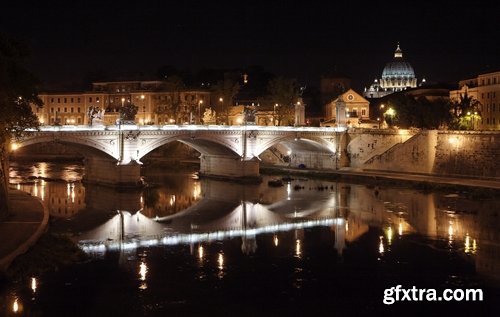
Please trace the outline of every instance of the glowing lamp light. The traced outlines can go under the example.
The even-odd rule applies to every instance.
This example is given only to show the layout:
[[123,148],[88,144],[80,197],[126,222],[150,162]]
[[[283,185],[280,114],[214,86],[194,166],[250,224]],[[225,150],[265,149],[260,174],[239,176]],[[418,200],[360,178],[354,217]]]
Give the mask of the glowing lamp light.
[[384,237],[380,236],[379,251],[379,253],[382,255],[383,254],[385,250],[384,251],[383,238]]
[[16,151],[19,147],[20,146],[16,143],[12,143],[11,146],[12,151]]
[[201,244],[198,248],[198,256],[200,260],[202,260],[204,255],[204,250],[202,245]]
[[32,277],[31,282],[31,288],[34,294],[35,292],[36,294],[37,285],[37,281],[35,277]]
[[146,276],[148,271],[147,266],[144,262],[141,262],[139,272],[141,282],[146,280]]
[[19,299],[15,298],[12,308],[12,310],[15,314],[16,313],[19,311],[19,307],[18,300]]
[[222,270],[224,266],[224,258],[222,253],[219,253],[218,258],[218,266],[219,270]]

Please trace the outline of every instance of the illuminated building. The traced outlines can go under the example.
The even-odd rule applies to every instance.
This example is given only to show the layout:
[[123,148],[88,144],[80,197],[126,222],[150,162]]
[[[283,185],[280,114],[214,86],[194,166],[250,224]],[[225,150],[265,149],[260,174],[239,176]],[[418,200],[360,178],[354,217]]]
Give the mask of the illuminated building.
[[349,89],[344,93],[340,95],[335,99],[326,104],[326,112],[325,121],[321,123],[321,126],[335,126],[337,122],[336,121],[338,118],[338,123],[343,126],[353,126],[357,127],[361,125],[364,120],[369,120],[369,102],[364,98],[353,90]]
[[486,73],[480,74],[476,77],[459,81],[458,88],[459,89],[450,91],[449,94],[450,100],[459,101],[461,97],[466,94],[479,102],[478,108],[479,114],[478,116],[471,116],[471,123],[475,129],[482,130],[500,130],[500,71]]
[[62,125],[75,125],[90,124],[89,110],[94,109],[104,110],[104,115],[101,119],[103,124],[114,124],[118,118],[120,108],[129,104],[135,105],[138,109],[135,119],[137,124],[170,124],[199,123],[200,113],[203,113],[204,109],[199,109],[203,103],[209,104],[210,94],[209,90],[197,89],[172,90],[164,81],[119,81],[115,82],[93,82],[91,91],[73,92],[41,92],[39,96],[44,104],[43,108],[33,109],[42,124],[51,125],[57,124]]
[[393,60],[387,63],[383,70],[381,79],[375,79],[369,88],[365,88],[363,96],[367,98],[380,98],[393,93],[396,92],[405,90],[409,88],[413,88],[417,87],[417,81],[414,70],[410,63],[406,62],[403,58],[403,53],[398,43]]

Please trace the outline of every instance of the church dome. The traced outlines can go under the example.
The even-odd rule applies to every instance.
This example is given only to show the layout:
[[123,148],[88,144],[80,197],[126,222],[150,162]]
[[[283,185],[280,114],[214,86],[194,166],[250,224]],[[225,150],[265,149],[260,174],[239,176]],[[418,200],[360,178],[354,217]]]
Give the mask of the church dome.
[[403,61],[402,51],[398,44],[397,48],[395,52],[393,61],[387,63],[382,73],[382,79],[388,80],[393,79],[411,79],[415,78],[415,74],[412,66],[407,62]]

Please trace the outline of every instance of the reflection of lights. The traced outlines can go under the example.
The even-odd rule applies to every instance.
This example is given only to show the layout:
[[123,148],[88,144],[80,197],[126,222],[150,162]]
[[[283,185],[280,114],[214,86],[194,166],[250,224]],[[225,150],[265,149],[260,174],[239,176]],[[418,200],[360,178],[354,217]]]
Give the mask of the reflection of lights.
[[473,239],[472,248],[472,253],[475,254],[477,250],[477,246],[476,239]]
[[391,244],[393,235],[392,228],[390,225],[387,230],[387,236],[388,244]]
[[175,195],[171,195],[169,203],[170,203],[170,206],[173,206],[175,202],[176,197]]
[[453,239],[454,229],[452,223],[450,223],[449,226],[448,231],[449,239],[451,240]]
[[201,244],[198,248],[198,256],[200,260],[202,260],[204,255],[204,250]]
[[290,200],[291,190],[291,183],[287,183],[287,190],[286,188],[287,192],[287,200]]
[[222,253],[219,253],[218,258],[218,266],[219,270],[222,270],[224,266],[224,258]]
[[34,294],[35,292],[36,294],[37,285],[37,281],[35,277],[32,277],[31,280],[31,288]]
[[18,298],[15,298],[12,308],[12,311],[15,313],[17,313],[19,310]]
[[297,239],[296,242],[296,246],[295,250],[296,256],[300,257],[301,253],[301,243],[300,239]]
[[[334,225],[345,225],[345,219],[340,218],[300,221],[292,223],[284,223],[265,226],[259,228],[247,229],[243,229],[225,230],[201,233],[181,234],[169,235],[162,238],[158,238],[135,241],[128,243],[106,243],[106,246],[102,243],[90,243],[92,242],[79,243],[84,251],[89,253],[104,252],[107,250],[118,250],[125,249],[130,250],[141,246],[145,246],[149,247],[157,245],[173,245],[197,243],[204,241],[222,240],[242,236],[255,235],[300,229],[315,227],[320,226],[330,227]],[[161,220],[157,215],[155,221]]]
[[16,151],[19,147],[20,146],[16,143],[12,143],[11,146],[12,151]]
[[398,234],[401,236],[403,233],[403,224],[400,222],[398,226]]
[[67,197],[70,197],[71,191],[71,184],[69,183],[67,183]]
[[201,188],[200,183],[196,182],[195,184],[194,182],[193,189],[193,197],[195,200],[199,198],[201,192]]
[[21,186],[19,182],[16,186],[16,187],[19,191],[21,188]]
[[346,220],[345,229],[347,233],[349,230],[348,220],[347,222]]
[[470,238],[468,233],[467,232],[465,239],[465,246],[464,251],[465,253],[469,253],[471,251],[470,248]]
[[34,184],[34,196],[38,196],[38,185],[36,181]]
[[140,197],[140,204],[142,205],[144,201],[142,194]]
[[43,178],[47,177],[47,172],[48,164],[45,162],[40,162],[38,166],[39,170],[38,172],[41,177]]
[[380,236],[379,251],[380,254],[382,255],[384,252],[383,238],[384,237]]
[[277,248],[279,242],[278,237],[277,235],[274,235],[273,242],[274,240],[274,244]]
[[145,263],[146,262],[141,262],[139,272],[141,282],[146,280],[146,276],[148,271],[147,266]]

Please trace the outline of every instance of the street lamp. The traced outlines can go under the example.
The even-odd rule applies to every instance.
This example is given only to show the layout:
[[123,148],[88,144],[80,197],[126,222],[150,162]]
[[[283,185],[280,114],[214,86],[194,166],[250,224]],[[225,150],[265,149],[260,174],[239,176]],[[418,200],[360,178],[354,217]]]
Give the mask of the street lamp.
[[144,104],[145,96],[143,93],[140,97],[143,108],[143,125],[146,124],[146,118],[145,109],[146,111],[145,107],[146,108]]
[[394,125],[393,124],[393,119],[396,113],[394,109],[393,108],[389,108],[386,112],[385,114],[390,117],[390,126]]
[[[220,107],[220,114],[224,113],[223,112],[223,98],[221,97],[219,97]],[[220,122],[219,123],[220,125]]]
[[278,107],[278,104],[276,103],[273,108],[273,126],[274,126],[278,125],[276,123],[276,118],[275,120],[276,114],[276,107]]
[[200,108],[203,103],[203,100],[199,100],[198,105],[198,124],[201,124],[201,117]]

